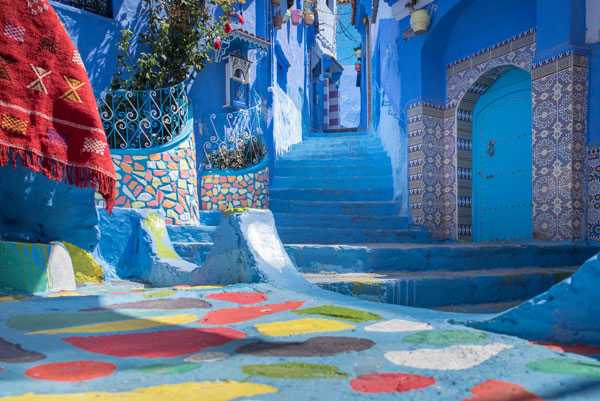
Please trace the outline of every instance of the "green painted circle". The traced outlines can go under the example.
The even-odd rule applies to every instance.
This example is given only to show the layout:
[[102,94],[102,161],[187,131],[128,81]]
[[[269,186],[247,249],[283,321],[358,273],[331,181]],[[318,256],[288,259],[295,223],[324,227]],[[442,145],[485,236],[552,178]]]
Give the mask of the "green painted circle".
[[453,344],[475,343],[489,340],[489,335],[479,332],[463,330],[437,330],[435,331],[422,331],[403,337],[403,341],[408,343],[435,346],[443,346]]
[[592,362],[561,358],[555,358],[526,363],[526,367],[531,370],[546,373],[579,376],[587,377],[596,379],[600,379],[600,364]]

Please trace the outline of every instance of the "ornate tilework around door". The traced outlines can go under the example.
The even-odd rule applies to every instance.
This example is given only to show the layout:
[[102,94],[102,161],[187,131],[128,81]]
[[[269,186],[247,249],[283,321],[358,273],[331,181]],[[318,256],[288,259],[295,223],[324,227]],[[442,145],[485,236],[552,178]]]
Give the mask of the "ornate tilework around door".
[[587,240],[600,241],[600,147],[592,147],[588,149],[587,170],[587,192],[588,196],[587,203]]
[[[419,102],[408,106],[409,176],[410,204],[414,223],[423,225],[431,231],[434,238],[472,241],[472,154],[472,111],[476,102],[494,80],[509,70],[516,67],[532,72],[533,88],[533,145],[540,143],[533,151],[533,177],[534,239],[553,241],[576,240],[581,239],[584,195],[583,145],[586,131],[588,74],[587,58],[569,53],[533,66],[536,44],[536,29],[531,29],[447,66],[446,106],[442,107]],[[540,184],[542,177],[553,181],[557,194],[545,202],[541,202],[546,187]],[[550,135],[552,141],[548,151],[541,148],[541,139],[548,137],[548,129],[557,131]],[[539,107],[549,99],[553,101],[546,111]],[[446,180],[447,168],[454,167],[453,177]],[[543,167],[549,154],[553,155],[549,167]],[[448,151],[446,147],[453,143],[455,151]],[[545,127],[550,120],[550,128]],[[440,125],[443,133],[439,134]],[[454,195],[454,202],[449,201]]]
[[[583,228],[585,193],[585,140],[587,133],[587,106],[589,71],[587,56],[579,55],[568,52],[534,65],[532,76],[533,127],[533,221],[534,239],[545,241],[576,241],[583,239]],[[547,188],[555,188],[548,193]]]

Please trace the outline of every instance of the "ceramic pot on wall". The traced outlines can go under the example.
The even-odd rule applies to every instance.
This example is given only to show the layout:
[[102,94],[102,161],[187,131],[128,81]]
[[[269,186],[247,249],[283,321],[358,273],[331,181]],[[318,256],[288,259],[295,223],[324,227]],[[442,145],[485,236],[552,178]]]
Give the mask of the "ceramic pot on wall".
[[357,72],[361,72],[361,63],[355,63],[355,71]]
[[291,17],[291,21],[292,25],[297,26],[301,23],[302,19],[302,14],[303,16],[302,10],[295,9],[290,11]]
[[414,32],[418,35],[424,33],[430,25],[430,16],[428,11],[424,9],[414,10],[411,14],[410,25]]
[[280,15],[274,15],[273,18],[273,23],[274,27],[276,30],[280,30],[282,27],[283,21],[283,17]]
[[304,13],[304,23],[308,26],[312,25],[314,21],[314,13],[311,11]]
[[273,8],[276,8],[280,6],[280,0],[271,0],[271,4]]

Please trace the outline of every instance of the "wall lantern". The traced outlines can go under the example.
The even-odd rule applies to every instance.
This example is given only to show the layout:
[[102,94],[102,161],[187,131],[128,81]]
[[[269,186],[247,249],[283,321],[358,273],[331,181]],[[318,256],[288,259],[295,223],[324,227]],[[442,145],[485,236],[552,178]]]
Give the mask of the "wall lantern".
[[361,47],[358,47],[354,48],[354,51],[356,56],[358,60],[361,60],[362,52]]
[[251,63],[241,52],[237,51],[231,53],[228,58],[226,65],[226,106],[231,106],[241,108],[249,108],[249,78]]

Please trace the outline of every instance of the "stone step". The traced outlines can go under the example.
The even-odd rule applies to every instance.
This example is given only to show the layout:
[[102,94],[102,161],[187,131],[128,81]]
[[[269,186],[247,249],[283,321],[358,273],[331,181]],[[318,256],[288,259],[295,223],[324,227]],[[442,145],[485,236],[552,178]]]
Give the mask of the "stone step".
[[200,210],[199,213],[199,224],[201,225],[212,226],[216,226],[219,224],[222,213],[222,211],[204,210]]
[[214,242],[214,237],[218,223],[218,222],[214,225],[197,226],[185,225],[167,225],[167,232],[172,243],[178,242],[181,243],[193,242],[210,243]]
[[375,165],[377,164],[366,164],[362,165],[332,166],[282,166],[277,168],[275,174],[275,179],[282,177],[337,177],[360,176],[371,176],[388,175],[392,172],[392,168],[391,164]]
[[278,189],[292,188],[305,189],[315,189],[326,188],[330,189],[351,187],[354,188],[393,188],[393,175],[381,175],[379,176],[364,176],[342,177],[275,177],[270,188],[271,190]]
[[342,138],[346,137],[350,138],[357,137],[369,137],[366,132],[347,132],[313,132],[309,133],[309,138]]
[[376,216],[321,214],[276,213],[273,213],[277,227],[308,227],[331,228],[348,228],[371,229],[383,229],[402,230],[408,228],[409,220],[407,217],[393,216]]
[[301,272],[310,273],[330,272],[345,273],[355,272],[359,273],[376,271],[427,272],[440,271],[491,270],[501,268],[519,268],[525,266],[553,267],[581,265],[600,250],[600,246],[580,244],[529,244],[505,243],[501,244],[469,243],[467,244],[367,244],[351,246],[313,245],[309,244],[287,245],[286,250]]
[[361,165],[373,167],[384,165],[390,165],[390,160],[388,156],[380,158],[352,157],[343,157],[324,159],[296,158],[298,159],[278,159],[275,163],[276,170],[281,167],[339,167],[357,165]]
[[327,201],[331,202],[338,201],[378,201],[391,200],[393,196],[393,189],[390,187],[386,188],[354,188],[314,189],[288,189],[270,188],[270,199],[275,200],[295,200],[318,201]]
[[537,267],[509,268],[490,270],[481,270],[411,273],[394,272],[349,274],[302,274],[306,279],[324,289],[372,301],[419,307],[437,307],[450,305],[491,303],[527,299],[546,291],[550,287],[568,277],[577,270],[578,266],[571,267],[541,268]]
[[286,155],[303,154],[324,154],[328,153],[337,154],[347,153],[352,154],[369,154],[383,152],[383,146],[379,143],[343,143],[301,142],[291,146],[285,154]]
[[360,202],[343,201],[339,202],[317,201],[289,200],[282,200],[270,198],[270,208],[273,212],[282,213],[330,214],[347,215],[374,216],[393,216],[397,215],[400,207],[398,203],[394,201],[370,201]]
[[366,229],[354,228],[349,229],[341,228],[301,227],[290,227],[278,226],[277,228],[280,238],[284,244],[363,244],[386,243],[424,243],[431,242],[429,232],[417,230]]
[[339,150],[328,152],[317,151],[309,152],[289,152],[282,156],[277,160],[303,160],[307,159],[314,160],[326,160],[344,158],[350,158],[379,161],[380,160],[386,160],[389,164],[389,158],[386,152],[382,150],[368,152],[354,151],[347,149],[337,149]]
[[172,242],[173,247],[174,249],[180,257],[187,261],[195,264],[199,266],[206,260],[206,257],[212,248],[213,244],[212,242]]

